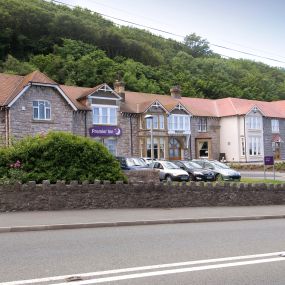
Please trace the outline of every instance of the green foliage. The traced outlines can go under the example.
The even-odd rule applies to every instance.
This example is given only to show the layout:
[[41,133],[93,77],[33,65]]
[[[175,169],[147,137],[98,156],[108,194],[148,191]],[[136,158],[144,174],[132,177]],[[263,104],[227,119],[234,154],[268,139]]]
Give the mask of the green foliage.
[[285,98],[285,71],[260,63],[247,60],[225,59],[221,58],[210,50],[208,41],[195,34],[186,35],[183,43],[157,36],[147,31],[129,27],[119,27],[97,14],[84,9],[77,8],[71,9],[67,7],[40,0],[0,0],[0,71],[24,75],[35,69],[39,69],[60,84],[64,84],[91,87],[104,82],[110,85],[118,78],[125,80],[127,90],[151,93],[168,94],[171,86],[180,85],[182,89],[182,95],[186,96],[217,99],[215,98],[233,97],[271,101]]
[[26,62],[21,62],[12,56],[10,55],[9,54],[6,60],[3,64],[2,67],[5,72],[8,73],[21,75],[25,75],[35,70],[35,68],[30,64]]
[[[11,148],[1,149],[0,154],[0,173],[2,177],[14,180],[18,177],[23,182],[32,181],[41,182],[44,180],[49,180],[52,182],[59,180],[64,180],[68,182],[75,180],[81,181],[88,180],[90,183],[96,179],[114,181],[126,179],[122,173],[119,164],[113,156],[103,145],[91,139],[86,138],[62,132],[49,132],[46,136],[40,135],[33,137],[28,137],[16,143]],[[20,161],[20,167],[12,167],[16,161]]]

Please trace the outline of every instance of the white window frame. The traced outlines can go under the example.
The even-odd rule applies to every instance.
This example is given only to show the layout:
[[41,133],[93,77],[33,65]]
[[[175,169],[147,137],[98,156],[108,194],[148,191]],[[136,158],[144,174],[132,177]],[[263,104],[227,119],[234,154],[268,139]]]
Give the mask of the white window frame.
[[[46,100],[42,100],[38,99],[39,100],[34,100],[32,101],[33,113],[33,120],[50,121],[51,119],[52,114],[51,113],[51,105],[50,101]],[[40,118],[40,102],[42,104],[43,102],[44,106],[44,118]],[[37,109],[38,111],[38,117],[35,117],[34,114],[34,110]],[[47,118],[47,110],[49,110],[49,118]],[[38,106],[34,106],[34,103],[37,102]],[[47,103],[50,106],[46,106]]]
[[147,118],[145,119],[146,121],[146,129],[151,129],[151,124],[153,124],[153,129],[164,129],[164,115],[150,114],[152,116],[152,120],[151,118]]
[[249,136],[249,147],[248,152],[249,150],[249,156],[261,156],[262,154],[262,137],[260,136]]
[[190,116],[188,115],[175,114],[171,114],[168,118],[168,130],[171,131],[185,131],[189,132],[190,130]]
[[272,133],[279,133],[279,120],[275,119],[272,119],[271,121],[271,125]]
[[200,119],[199,117],[198,128],[198,132],[207,132],[207,118],[205,117],[201,117]]
[[[105,146],[109,151],[111,153],[115,156],[117,155],[117,139],[109,138],[108,139],[104,139],[104,142],[103,143]],[[112,151],[111,144],[113,144],[112,147],[114,147],[114,152]]]
[[[92,105],[92,121],[94,125],[109,125],[113,126],[117,125],[118,118],[117,114],[118,106],[108,105],[101,105],[96,104]],[[106,114],[107,119],[107,123],[103,122],[103,117],[102,112],[103,114],[103,109],[106,109],[107,111],[107,116]],[[111,109],[115,109],[115,121],[113,122],[111,122],[111,117],[110,112],[111,114]],[[99,114],[98,118],[99,118],[98,122],[96,121],[95,120],[95,115],[94,117],[95,109],[99,109]]]
[[262,117],[258,116],[248,116],[247,119],[248,125],[248,129],[255,130],[261,130],[262,128]]
[[246,149],[245,145],[246,147],[245,142],[245,137],[241,137],[240,142],[241,140],[241,156],[245,156],[246,150]]

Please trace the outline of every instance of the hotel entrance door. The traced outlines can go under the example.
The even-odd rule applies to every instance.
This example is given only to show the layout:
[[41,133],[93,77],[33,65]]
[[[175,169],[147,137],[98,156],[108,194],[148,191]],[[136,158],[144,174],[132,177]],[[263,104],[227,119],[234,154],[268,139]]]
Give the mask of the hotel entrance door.
[[181,145],[179,141],[175,138],[170,138],[169,143],[169,159],[172,160],[180,160],[181,158]]

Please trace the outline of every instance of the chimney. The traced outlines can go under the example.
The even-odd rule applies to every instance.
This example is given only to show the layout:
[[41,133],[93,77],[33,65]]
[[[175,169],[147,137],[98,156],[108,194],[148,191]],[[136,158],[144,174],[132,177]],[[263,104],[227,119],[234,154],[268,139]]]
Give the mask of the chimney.
[[114,84],[114,89],[117,94],[122,98],[121,102],[125,102],[125,84],[122,82],[118,80],[116,80]]
[[170,90],[171,97],[177,99],[181,99],[181,91],[180,86],[177,85],[177,86],[172,87]]

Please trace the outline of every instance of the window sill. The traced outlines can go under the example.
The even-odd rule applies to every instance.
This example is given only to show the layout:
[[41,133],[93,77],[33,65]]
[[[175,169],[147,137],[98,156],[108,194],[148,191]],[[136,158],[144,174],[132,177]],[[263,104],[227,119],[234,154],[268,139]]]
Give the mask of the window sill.
[[31,123],[39,123],[54,124],[55,123],[54,120],[40,120],[32,119]]
[[119,125],[117,124],[105,124],[97,123],[93,123],[93,126],[112,126],[116,127]]

